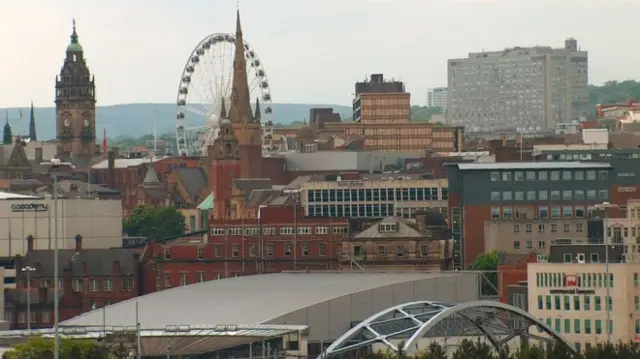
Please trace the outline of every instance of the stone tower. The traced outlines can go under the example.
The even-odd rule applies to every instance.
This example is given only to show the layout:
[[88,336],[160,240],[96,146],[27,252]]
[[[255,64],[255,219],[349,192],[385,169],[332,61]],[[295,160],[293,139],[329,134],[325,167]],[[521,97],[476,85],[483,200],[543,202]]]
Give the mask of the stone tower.
[[238,9],[236,23],[235,48],[233,68],[233,76],[230,106],[228,113],[228,117],[231,121],[236,136],[238,140],[241,165],[241,178],[258,178],[262,177],[262,139],[260,119],[253,116],[250,101],[251,103],[247,74],[247,68],[244,43],[239,11]]
[[56,134],[61,155],[70,155],[76,157],[85,157],[94,155],[96,151],[96,135],[95,84],[84,57],[83,49],[79,42],[74,19],[70,43],[66,50],[66,56],[59,76],[56,77]]
[[239,209],[238,204],[242,201],[243,197],[238,200],[234,194],[233,187],[233,181],[241,176],[241,157],[238,140],[235,135],[233,125],[229,119],[223,119],[220,124],[219,132],[217,137],[208,149],[208,160],[210,161],[209,186],[212,190],[215,203],[213,217],[215,219],[235,219],[238,215]]

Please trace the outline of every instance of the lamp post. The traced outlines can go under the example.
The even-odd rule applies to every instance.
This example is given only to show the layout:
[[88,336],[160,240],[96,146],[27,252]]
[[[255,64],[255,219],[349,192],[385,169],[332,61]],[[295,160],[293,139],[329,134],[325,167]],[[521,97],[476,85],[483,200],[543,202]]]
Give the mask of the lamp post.
[[58,220],[59,222],[58,213],[58,199],[57,176],[56,170],[61,166],[65,165],[68,166],[72,166],[72,163],[64,162],[57,158],[53,158],[50,162],[43,162],[42,165],[48,165],[53,170],[51,174],[54,180],[53,187],[54,211],[54,359],[59,359],[60,355],[59,315],[59,268],[59,243]]
[[27,304],[27,331],[30,335],[31,327],[31,294],[30,296],[31,288],[31,278],[30,273],[36,270],[36,268],[30,266],[26,266],[21,269],[22,272],[26,273],[27,282],[26,287],[27,285],[27,298],[26,296]]
[[606,323],[605,327],[607,338],[607,342],[611,344],[611,331],[612,327],[610,326],[611,320],[611,314],[610,301],[612,302],[611,296],[610,279],[609,256],[609,247],[608,224],[608,212],[610,208],[616,208],[619,206],[606,202],[593,206],[597,209],[603,209],[605,212],[605,217],[603,221],[603,231],[605,254],[605,279],[606,299],[605,303],[606,315]]

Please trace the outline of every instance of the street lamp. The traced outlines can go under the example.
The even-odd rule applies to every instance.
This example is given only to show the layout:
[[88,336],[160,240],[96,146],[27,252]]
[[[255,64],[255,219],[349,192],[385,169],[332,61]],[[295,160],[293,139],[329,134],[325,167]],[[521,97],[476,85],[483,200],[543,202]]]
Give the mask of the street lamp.
[[59,315],[59,268],[59,241],[58,220],[59,222],[58,213],[58,197],[57,174],[55,170],[62,166],[72,166],[72,164],[68,162],[62,162],[59,158],[54,158],[49,162],[44,162],[40,165],[48,165],[53,170],[51,174],[54,180],[53,188],[54,210],[54,359],[59,359],[60,355]]
[[30,335],[31,327],[31,294],[30,296],[31,288],[31,278],[30,273],[37,270],[36,269],[36,268],[30,266],[26,266],[21,269],[22,272],[26,273],[27,287],[27,298],[26,296],[27,302],[27,330]]
[[610,300],[612,303],[611,295],[610,280],[609,257],[609,247],[608,224],[608,212],[610,208],[615,208],[619,207],[615,204],[612,204],[608,202],[604,202],[593,206],[597,209],[603,209],[605,212],[605,217],[603,221],[604,244],[605,252],[605,272],[606,306],[606,321],[607,342],[611,343],[611,315]]

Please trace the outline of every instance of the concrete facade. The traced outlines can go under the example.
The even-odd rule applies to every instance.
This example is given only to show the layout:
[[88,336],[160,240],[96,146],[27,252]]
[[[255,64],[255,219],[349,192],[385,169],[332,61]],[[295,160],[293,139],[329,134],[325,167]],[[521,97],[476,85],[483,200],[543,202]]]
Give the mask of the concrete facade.
[[[122,202],[118,200],[78,199],[58,199],[58,219],[59,249],[75,249],[75,236],[79,234],[83,237],[83,246],[88,249],[95,248],[102,248],[119,247],[122,242]],[[55,233],[55,201],[51,197],[45,198],[9,199],[0,201],[0,257],[12,257],[18,255],[24,256],[28,249],[28,244],[26,239],[29,235],[33,236],[33,250],[53,249]]]

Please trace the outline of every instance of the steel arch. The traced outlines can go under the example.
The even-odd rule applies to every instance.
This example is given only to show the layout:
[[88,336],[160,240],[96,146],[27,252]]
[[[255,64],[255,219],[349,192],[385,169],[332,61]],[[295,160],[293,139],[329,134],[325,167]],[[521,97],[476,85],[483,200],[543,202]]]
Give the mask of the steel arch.
[[[574,347],[545,324],[519,308],[493,301],[476,301],[459,304],[449,304],[431,301],[418,301],[403,304],[388,308],[373,315],[356,325],[333,342],[318,358],[322,359],[376,343],[383,343],[393,351],[411,353],[417,350],[417,344],[420,339],[430,333],[436,336],[485,336],[499,354],[504,354],[508,342],[519,335],[543,341],[555,340],[566,345],[573,351]],[[551,338],[547,338],[528,332],[532,325]],[[389,340],[403,339],[403,345],[399,348]],[[506,318],[500,316],[506,314]]]

